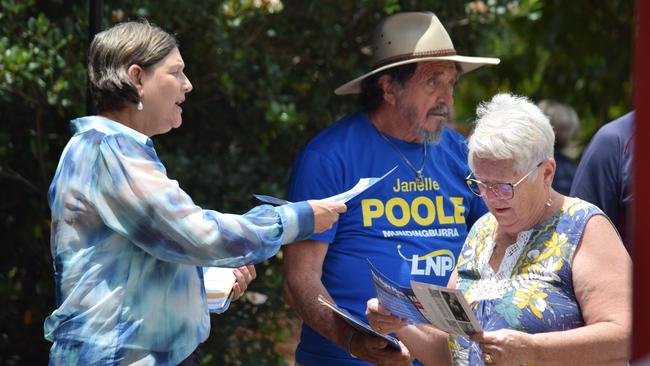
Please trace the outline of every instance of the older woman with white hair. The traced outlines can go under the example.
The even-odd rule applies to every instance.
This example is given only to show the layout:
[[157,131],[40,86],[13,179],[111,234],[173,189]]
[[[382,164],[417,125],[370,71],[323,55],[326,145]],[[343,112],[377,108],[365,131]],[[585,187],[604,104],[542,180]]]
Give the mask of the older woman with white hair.
[[628,357],[631,328],[631,261],[614,227],[599,208],[582,200],[561,195],[550,188],[556,168],[553,156],[554,133],[547,117],[526,98],[499,93],[489,102],[478,106],[476,127],[469,141],[469,165],[473,172],[467,179],[469,188],[484,199],[490,211],[474,224],[461,251],[457,267],[448,285],[461,290],[485,331],[470,338],[454,336],[423,326],[405,326],[402,320],[393,316],[375,299],[368,301],[367,313],[370,324],[376,329],[397,334],[416,357],[426,364],[482,365],[563,364],[625,364]]

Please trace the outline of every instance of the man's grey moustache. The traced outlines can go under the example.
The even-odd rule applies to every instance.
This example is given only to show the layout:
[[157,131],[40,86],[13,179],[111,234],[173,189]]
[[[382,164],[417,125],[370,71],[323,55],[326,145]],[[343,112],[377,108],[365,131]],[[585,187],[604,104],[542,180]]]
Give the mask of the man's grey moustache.
[[449,114],[449,110],[445,108],[443,109],[430,110],[427,114],[428,116],[435,115],[443,114],[448,116]]

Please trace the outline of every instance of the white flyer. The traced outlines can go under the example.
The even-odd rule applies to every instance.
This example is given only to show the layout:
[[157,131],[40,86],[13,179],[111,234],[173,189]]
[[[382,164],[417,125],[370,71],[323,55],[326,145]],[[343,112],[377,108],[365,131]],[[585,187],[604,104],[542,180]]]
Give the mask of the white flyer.
[[233,268],[211,267],[203,267],[204,286],[205,286],[208,308],[211,312],[218,313],[222,313],[228,309],[231,299],[231,292],[236,280],[236,278],[233,272]]
[[[380,177],[374,177],[362,178],[350,189],[344,192],[323,199],[323,201],[345,203],[367,190],[378,182],[382,180],[396,169],[397,165]],[[286,200],[266,195],[254,194],[254,197],[263,202],[276,205],[283,205],[291,202]]]

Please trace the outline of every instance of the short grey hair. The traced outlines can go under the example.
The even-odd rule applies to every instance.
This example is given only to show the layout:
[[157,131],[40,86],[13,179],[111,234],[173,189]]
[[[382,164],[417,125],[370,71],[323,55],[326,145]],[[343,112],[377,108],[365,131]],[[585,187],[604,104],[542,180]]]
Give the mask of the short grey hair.
[[555,150],[560,151],[566,147],[576,136],[579,126],[579,119],[575,110],[571,107],[565,104],[552,100],[542,100],[537,104],[543,113],[548,116],[555,134]]
[[146,20],[120,23],[96,35],[91,44],[89,54],[88,69],[90,85],[90,92],[99,112],[121,110],[128,102],[138,103],[141,99],[135,87],[131,82],[127,73],[129,66],[136,64],[145,69],[149,68],[164,59],[173,49],[178,47],[178,42],[174,37],[156,26],[149,24]]
[[528,98],[504,93],[498,93],[488,102],[482,102],[476,109],[477,118],[472,136],[469,139],[469,166],[474,171],[474,159],[478,158],[494,160],[505,160],[510,159],[514,161],[517,172],[522,174],[532,169],[541,162],[547,159],[553,158],[554,133],[547,116],[534,104]]

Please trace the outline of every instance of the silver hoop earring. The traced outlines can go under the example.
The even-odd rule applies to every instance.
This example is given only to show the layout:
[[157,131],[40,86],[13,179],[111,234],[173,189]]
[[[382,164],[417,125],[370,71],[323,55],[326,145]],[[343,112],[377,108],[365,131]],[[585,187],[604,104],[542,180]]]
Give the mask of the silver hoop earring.
[[142,101],[139,101],[137,105],[137,109],[138,111],[142,111],[143,109],[143,105]]

